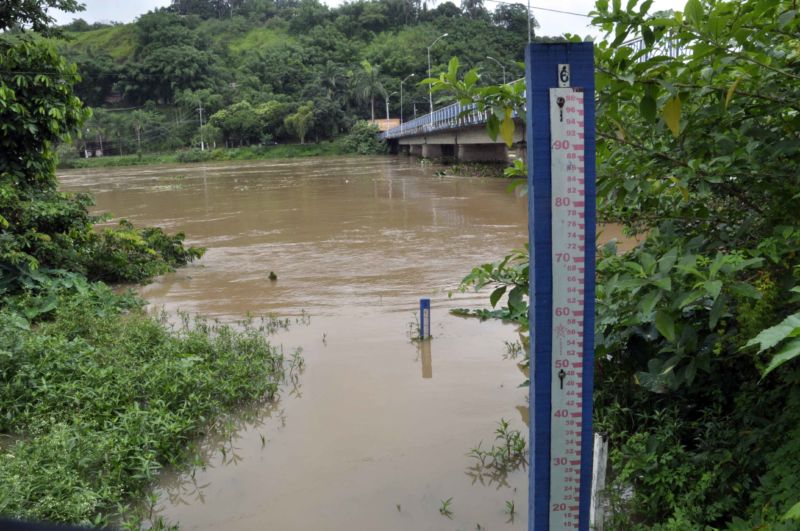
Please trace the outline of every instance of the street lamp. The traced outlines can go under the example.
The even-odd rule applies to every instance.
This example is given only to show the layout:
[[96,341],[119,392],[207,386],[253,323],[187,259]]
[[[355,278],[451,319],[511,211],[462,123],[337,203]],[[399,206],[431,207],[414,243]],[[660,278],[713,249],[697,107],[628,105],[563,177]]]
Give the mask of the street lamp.
[[415,73],[411,73],[411,74],[405,77],[400,83],[400,132],[402,136],[403,130],[403,86],[404,82],[410,78],[415,76]]
[[494,58],[490,56],[486,56],[486,58],[491,60],[498,64],[501,68],[503,73],[503,83],[505,86],[506,82],[506,71],[504,66],[501,62]]
[[393,95],[397,94],[397,92],[396,91],[386,95],[386,127],[388,131],[389,125],[389,98]]
[[[445,33],[432,42],[431,45],[427,47],[428,67],[428,77],[431,78],[431,48],[441,39],[448,36],[448,33]],[[431,123],[433,122],[432,111],[433,113],[432,94],[432,87],[433,86],[429,85],[429,113],[431,114],[430,119]]]

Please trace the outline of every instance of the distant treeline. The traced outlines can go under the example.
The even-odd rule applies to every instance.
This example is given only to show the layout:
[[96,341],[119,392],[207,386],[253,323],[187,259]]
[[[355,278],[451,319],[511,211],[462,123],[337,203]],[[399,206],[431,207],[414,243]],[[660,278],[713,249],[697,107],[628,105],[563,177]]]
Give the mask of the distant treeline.
[[528,11],[522,4],[498,4],[491,12],[481,0],[465,0],[460,7],[448,1],[430,10],[424,2],[409,0],[355,1],[332,9],[316,0],[174,0],[171,6],[144,14],[131,24],[89,24],[80,18],[63,27],[67,37],[62,46],[64,54],[77,64],[81,79],[76,92],[95,112],[75,147],[80,149],[105,143],[121,152],[168,150],[204,143],[233,146],[332,138],[349,129],[358,119],[385,118],[387,110],[395,118],[400,115],[401,79],[404,119],[428,112],[427,87],[417,85],[428,73],[428,48],[439,36],[448,33],[431,48],[432,71],[438,73],[452,56],[458,56],[464,65],[480,67],[486,82],[501,82],[504,72],[509,80],[522,76],[521,62],[528,33]]

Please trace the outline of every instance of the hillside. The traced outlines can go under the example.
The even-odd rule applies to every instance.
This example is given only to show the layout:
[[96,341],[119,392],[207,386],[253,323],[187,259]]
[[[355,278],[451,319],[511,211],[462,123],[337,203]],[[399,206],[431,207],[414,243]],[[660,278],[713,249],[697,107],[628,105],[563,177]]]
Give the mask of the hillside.
[[[200,144],[200,107],[203,111],[203,142],[215,145],[246,145],[307,138],[317,141],[338,136],[359,119],[385,118],[387,101],[391,117],[400,116],[400,84],[403,79],[403,116],[407,119],[428,111],[427,87],[417,84],[427,76],[428,46],[446,33],[431,49],[432,72],[439,72],[453,55],[468,67],[479,66],[487,82],[500,82],[505,68],[509,80],[520,76],[528,22],[523,6],[501,4],[492,13],[480,2],[467,2],[460,8],[449,2],[428,10],[424,4],[394,0],[357,1],[331,9],[315,0],[265,1],[178,0],[170,7],[143,14],[133,24],[90,25],[79,19],[64,27],[66,38],[61,49],[77,65],[82,78],[76,92],[96,112],[79,144],[119,153],[172,149]],[[298,116],[303,106],[311,110]]]

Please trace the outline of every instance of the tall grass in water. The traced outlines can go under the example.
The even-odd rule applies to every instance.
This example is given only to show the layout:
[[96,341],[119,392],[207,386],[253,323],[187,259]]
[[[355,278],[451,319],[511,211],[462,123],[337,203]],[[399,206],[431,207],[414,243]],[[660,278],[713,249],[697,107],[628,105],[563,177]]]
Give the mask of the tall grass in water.
[[0,486],[0,514],[19,518],[101,525],[120,522],[131,515],[128,505],[139,505],[162,466],[187,462],[195,439],[224,424],[226,414],[245,402],[272,400],[284,375],[284,356],[267,342],[264,328],[248,322],[237,328],[199,320],[174,327],[142,311],[134,298],[119,296],[100,283],[79,292],[61,295],[48,319],[33,325],[9,306],[0,312]]

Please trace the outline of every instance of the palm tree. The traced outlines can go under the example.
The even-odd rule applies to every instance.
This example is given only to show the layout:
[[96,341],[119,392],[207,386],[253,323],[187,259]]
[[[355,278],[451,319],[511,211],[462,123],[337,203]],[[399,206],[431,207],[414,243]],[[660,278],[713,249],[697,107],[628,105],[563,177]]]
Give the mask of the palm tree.
[[319,76],[320,84],[326,91],[328,99],[333,100],[333,99],[340,84],[341,78],[341,72],[338,66],[329,60],[323,65],[322,65],[319,71]]
[[361,62],[362,70],[359,72],[356,86],[357,94],[362,101],[369,99],[371,107],[371,118],[374,123],[375,120],[375,107],[374,102],[376,94],[386,97],[386,91],[381,81],[379,67],[371,65],[366,59]]

